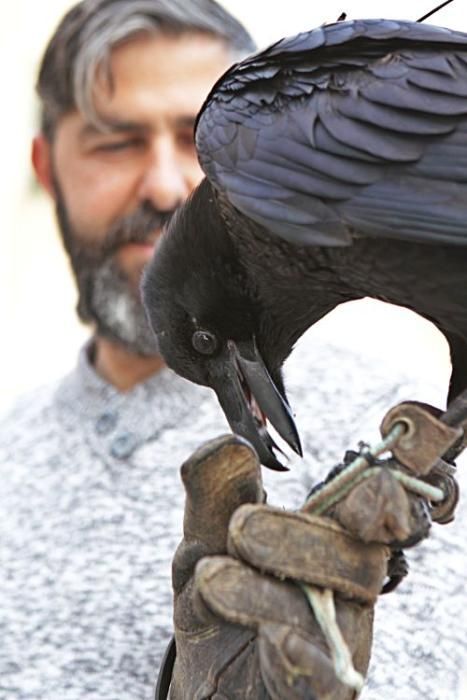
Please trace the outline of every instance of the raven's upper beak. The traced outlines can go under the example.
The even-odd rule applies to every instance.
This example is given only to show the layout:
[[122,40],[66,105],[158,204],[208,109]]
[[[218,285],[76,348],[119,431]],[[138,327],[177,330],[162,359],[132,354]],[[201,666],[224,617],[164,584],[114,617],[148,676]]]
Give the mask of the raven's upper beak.
[[233,432],[247,439],[257,451],[261,463],[270,468],[283,471],[287,469],[276,458],[273,449],[280,450],[267,431],[265,424],[265,417],[290,447],[301,456],[302,452],[299,436],[288,404],[274,383],[253,341],[237,343],[228,341],[228,356],[217,369],[220,374],[210,375],[210,384],[217,394],[218,399]]

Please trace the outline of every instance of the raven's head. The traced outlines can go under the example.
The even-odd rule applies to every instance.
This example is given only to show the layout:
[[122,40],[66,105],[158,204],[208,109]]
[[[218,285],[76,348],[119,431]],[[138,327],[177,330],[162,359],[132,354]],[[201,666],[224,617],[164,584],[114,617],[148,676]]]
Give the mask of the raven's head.
[[192,196],[173,217],[143,278],[143,298],[149,321],[157,337],[160,352],[170,368],[188,380],[211,387],[215,392],[232,430],[252,442],[263,465],[279,470],[285,469],[273,453],[277,447],[266,429],[267,418],[279,434],[297,453],[301,454],[300,442],[285,394],[281,371],[283,356],[264,334],[264,313],[254,285],[241,261],[219,209],[217,197],[208,181],[204,180]]

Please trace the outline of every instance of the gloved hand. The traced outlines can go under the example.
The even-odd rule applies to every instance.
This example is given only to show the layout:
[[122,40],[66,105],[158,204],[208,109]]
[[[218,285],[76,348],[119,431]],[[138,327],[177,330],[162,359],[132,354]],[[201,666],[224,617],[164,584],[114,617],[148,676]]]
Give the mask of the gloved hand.
[[302,590],[294,581],[334,590],[337,622],[350,650],[355,668],[364,675],[369,662],[372,636],[373,606],[386,574],[389,549],[385,544],[362,544],[331,519],[270,508],[265,505],[258,460],[252,448],[238,436],[228,435],[206,443],[182,466],[182,477],[187,492],[184,520],[184,537],[173,560],[174,618],[177,653],[170,694],[171,700],[256,700],[269,698],[280,700],[354,700],[358,692],[337,680],[328,645]]

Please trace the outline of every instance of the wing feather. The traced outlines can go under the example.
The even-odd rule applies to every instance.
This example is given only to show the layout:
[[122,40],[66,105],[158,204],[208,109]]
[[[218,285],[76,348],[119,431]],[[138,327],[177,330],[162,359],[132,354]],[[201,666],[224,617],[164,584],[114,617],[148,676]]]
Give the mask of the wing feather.
[[300,244],[349,245],[355,236],[387,236],[432,242],[439,241],[467,245],[467,34],[432,26],[391,20],[359,20],[328,25],[281,41],[232,68],[214,87],[197,121],[196,140],[201,164],[214,186],[225,192],[232,204],[273,233]]

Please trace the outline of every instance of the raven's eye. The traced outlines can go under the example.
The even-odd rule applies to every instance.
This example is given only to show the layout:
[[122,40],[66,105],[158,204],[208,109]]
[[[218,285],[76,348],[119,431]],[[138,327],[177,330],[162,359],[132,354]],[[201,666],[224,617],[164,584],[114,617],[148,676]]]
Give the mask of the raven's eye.
[[207,331],[198,330],[194,333],[192,337],[192,344],[196,351],[204,355],[210,355],[214,354],[217,349],[218,345],[217,339],[215,335]]

